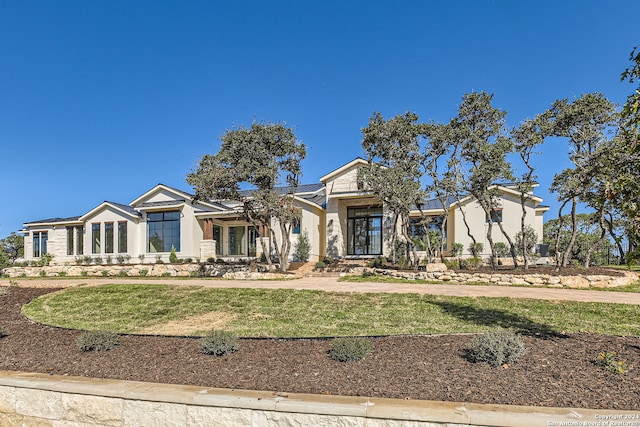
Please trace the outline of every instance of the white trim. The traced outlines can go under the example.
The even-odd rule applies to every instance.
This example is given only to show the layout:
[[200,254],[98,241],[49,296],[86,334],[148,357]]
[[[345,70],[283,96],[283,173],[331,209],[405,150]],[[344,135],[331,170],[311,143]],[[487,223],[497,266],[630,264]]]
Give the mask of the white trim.
[[367,161],[359,157],[327,174],[320,178],[320,182],[325,185],[325,181],[334,176],[338,175],[355,166],[359,164],[363,165],[367,165],[368,163]]
[[106,207],[111,207],[111,208],[120,212],[131,218],[136,219],[140,218],[138,216],[126,211],[119,207],[109,202],[105,201],[88,212],[83,215],[79,217],[79,220],[84,222],[85,221],[94,214]]

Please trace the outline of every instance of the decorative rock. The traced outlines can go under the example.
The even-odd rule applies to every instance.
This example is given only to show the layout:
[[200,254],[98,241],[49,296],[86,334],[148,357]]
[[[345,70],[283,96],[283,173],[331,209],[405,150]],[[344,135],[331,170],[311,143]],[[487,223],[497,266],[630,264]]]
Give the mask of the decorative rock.
[[560,283],[564,286],[571,288],[589,288],[589,281],[583,277],[579,276],[560,276]]

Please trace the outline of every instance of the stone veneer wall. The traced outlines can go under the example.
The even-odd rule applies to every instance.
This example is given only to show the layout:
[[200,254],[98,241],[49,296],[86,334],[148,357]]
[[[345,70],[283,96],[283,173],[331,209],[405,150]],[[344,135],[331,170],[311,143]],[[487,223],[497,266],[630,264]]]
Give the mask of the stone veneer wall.
[[156,264],[114,264],[92,265],[53,265],[49,266],[13,267],[6,268],[1,272],[11,278],[26,277],[62,277],[66,276],[77,277],[84,275],[91,277],[111,277],[115,276],[138,277],[143,276],[160,277],[164,276],[173,277],[221,277],[229,279],[244,279],[283,278],[283,274],[275,273],[270,273],[263,271],[265,267],[261,265],[239,264],[209,264],[187,263],[181,264],[160,263]]
[[298,426],[379,427],[410,426],[414,427],[465,426],[471,427],[498,426],[522,427],[560,425],[621,425],[612,422],[637,422],[638,411],[533,407],[359,397],[333,396],[261,391],[218,389],[193,386],[175,385],[51,375],[35,373],[0,371],[0,426],[54,427],[167,426],[252,426],[257,427]]

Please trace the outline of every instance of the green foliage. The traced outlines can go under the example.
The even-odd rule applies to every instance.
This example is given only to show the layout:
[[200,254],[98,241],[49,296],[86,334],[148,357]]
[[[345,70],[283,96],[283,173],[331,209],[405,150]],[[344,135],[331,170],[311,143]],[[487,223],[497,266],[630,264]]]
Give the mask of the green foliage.
[[483,252],[484,246],[482,243],[470,243],[468,249],[469,253],[470,253],[474,256],[472,257],[477,257]]
[[104,331],[88,331],[81,334],[76,341],[77,345],[81,352],[96,351],[107,351],[113,349],[121,344],[120,336],[112,332]]
[[82,263],[88,265],[92,264],[93,260],[94,259],[90,256],[86,255],[82,257]]
[[119,276],[117,277],[127,277],[127,272],[123,270],[121,271],[119,271],[117,275]]
[[370,260],[367,264],[369,268],[378,268],[384,265],[387,261],[387,259],[383,256],[379,256],[375,258]]
[[311,250],[311,245],[309,239],[308,234],[305,230],[304,232],[298,235],[298,238],[294,245],[294,255],[296,259],[302,262],[308,262]]
[[39,274],[41,278],[42,277],[45,277],[46,275],[46,271],[44,270],[40,270]]
[[60,271],[58,274],[59,277],[63,277],[67,276],[67,272],[65,271]]
[[365,358],[371,351],[371,343],[367,339],[359,337],[341,337],[333,340],[329,354],[330,358],[336,361],[343,362],[356,362]]
[[507,246],[504,242],[495,242],[493,246],[494,252],[496,257],[501,258],[507,257],[509,253]]
[[117,255],[116,258],[117,263],[120,264],[124,264],[125,260],[125,257],[122,255]]
[[37,263],[37,265],[42,266],[49,266],[53,258],[53,255],[48,253],[44,253],[40,258]]
[[24,238],[25,237],[13,231],[9,236],[0,240],[0,268],[7,266],[16,261],[15,260],[24,256]]
[[480,267],[482,264],[482,260],[481,258],[477,256],[472,256],[474,257],[464,259],[460,261],[461,263],[461,267],[473,269]]
[[329,265],[334,263],[335,261],[332,257],[328,256],[325,256],[323,260],[322,260],[325,264]]
[[206,262],[210,264],[216,263],[216,259],[214,257],[210,257],[206,259]]
[[103,270],[102,269],[101,274],[103,277],[107,277],[109,273],[109,271],[107,270]]
[[155,262],[157,264],[162,264],[165,262],[162,259],[161,255],[156,255]]
[[178,263],[178,258],[177,256],[175,247],[172,245],[169,257],[169,262],[172,263]]
[[111,255],[107,255],[105,259],[106,264],[110,264],[109,265],[113,263],[113,257]]
[[[577,226],[575,242],[571,248],[570,260],[576,260],[579,265],[584,264],[589,248],[598,240],[599,232],[596,218],[591,214],[586,214],[582,213],[576,215],[577,219]],[[560,233],[560,237],[559,246],[561,251],[567,248],[572,234],[571,225],[571,220],[569,215],[562,216],[562,225],[559,230],[560,221],[556,218],[550,220],[544,223],[543,229],[544,243],[549,244],[550,252],[550,256],[555,256],[555,245],[558,233]],[[615,250],[613,244],[608,240],[604,240],[600,245],[597,251],[593,252],[590,259],[590,265],[605,265],[614,261],[614,255]]]
[[218,330],[211,331],[204,337],[199,340],[199,348],[202,353],[210,355],[221,356],[238,351],[239,347],[237,341],[237,339],[231,332]]
[[82,277],[86,277],[88,276],[88,272],[86,271],[81,271],[81,275]]
[[[530,255],[534,253],[535,246],[538,240],[538,236],[535,230],[529,225],[525,225],[525,230],[526,244],[527,254]],[[519,255],[523,255],[522,246],[523,234],[520,230],[516,235],[515,242],[516,250]]]
[[327,267],[327,265],[322,261],[320,261],[316,263],[315,267],[318,268],[323,269]]
[[101,265],[103,263],[103,259],[100,257],[98,256],[93,258],[93,262],[98,265]]
[[140,269],[139,271],[139,275],[143,277],[147,276],[147,275],[149,271],[146,269]]
[[[290,232],[294,222],[300,219],[300,210],[295,204],[291,195],[277,190],[283,181],[292,188],[298,187],[298,179],[302,172],[301,161],[306,157],[306,148],[297,138],[291,129],[282,124],[272,123],[253,123],[250,128],[242,127],[227,131],[221,138],[222,144],[219,151],[213,155],[208,154],[202,157],[196,170],[187,176],[187,181],[196,191],[196,200],[238,200],[242,202],[244,216],[259,230],[265,227],[271,227],[274,219],[280,228],[282,239],[280,243],[274,241],[274,248],[280,261],[280,269],[287,272],[290,243]],[[240,190],[241,184],[247,184],[255,189],[248,195],[242,194]],[[266,262],[271,263],[270,257]]]
[[602,352],[595,358],[594,363],[599,366],[610,372],[618,374],[624,374],[628,372],[628,367],[625,361],[617,360],[615,356],[617,352]]
[[470,361],[476,363],[486,363],[494,367],[504,365],[509,365],[515,363],[525,350],[524,344],[519,335],[509,330],[503,329],[495,329],[480,336],[475,339],[467,352],[467,356]]
[[445,258],[444,263],[449,270],[459,270],[461,266],[460,265],[460,261],[457,259],[446,259]]
[[453,243],[451,247],[451,255],[454,257],[461,255],[463,250],[463,244],[461,243]]

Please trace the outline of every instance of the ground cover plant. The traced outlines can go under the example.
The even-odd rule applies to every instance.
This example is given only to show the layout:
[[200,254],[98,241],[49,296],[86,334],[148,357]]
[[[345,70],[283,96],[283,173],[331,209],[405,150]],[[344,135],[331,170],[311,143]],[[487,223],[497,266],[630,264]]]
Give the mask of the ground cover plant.
[[23,313],[32,320],[54,326],[86,330],[101,330],[119,333],[151,333],[169,322],[189,324],[179,335],[205,335],[215,321],[216,329],[224,329],[240,337],[269,337],[288,338],[485,332],[497,326],[524,333],[558,334],[568,332],[585,332],[622,335],[640,335],[640,307],[634,305],[480,297],[476,298],[410,294],[354,293],[280,289],[209,288],[194,286],[177,286],[142,284],[111,284],[99,286],[72,288],[43,296],[24,306]]
[[[264,390],[282,393],[305,393],[364,396],[460,402],[579,408],[640,410],[640,337],[636,336],[619,336],[572,332],[561,334],[528,333],[521,335],[527,351],[507,369],[469,361],[464,354],[478,334],[411,335],[362,338],[371,344],[372,351],[358,363],[344,363],[333,360],[328,355],[333,339],[239,339],[240,351],[219,358],[201,353],[196,338],[140,335],[122,335],[122,345],[107,352],[80,352],[75,343],[82,331],[48,327],[31,321],[21,315],[21,306],[33,299],[57,290],[16,286],[0,299],[0,325],[6,325],[7,336],[0,340],[0,370],[38,372],[50,374],[119,379],[237,389]],[[615,374],[593,362],[599,352],[615,352],[615,360],[625,362],[628,370],[625,374]],[[498,318],[495,312],[490,316],[471,311],[465,311],[469,321],[483,325]],[[598,312],[605,322],[609,314],[620,319],[616,311],[625,307],[612,305]],[[503,322],[515,319],[503,313]],[[631,324],[638,318],[628,317],[627,322]],[[522,312],[521,319],[534,313]],[[213,316],[209,326],[216,321]]]

